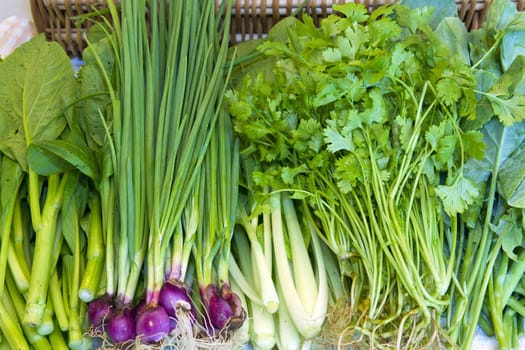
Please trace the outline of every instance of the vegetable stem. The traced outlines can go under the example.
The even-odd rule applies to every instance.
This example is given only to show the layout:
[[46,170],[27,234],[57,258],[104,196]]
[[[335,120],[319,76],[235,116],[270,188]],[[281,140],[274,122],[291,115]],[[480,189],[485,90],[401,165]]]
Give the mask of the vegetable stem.
[[[64,173],[60,179],[60,175],[50,175],[48,178],[48,194],[43,208],[41,228],[36,231],[35,249],[32,266],[31,273],[30,285],[27,297],[27,303],[24,318],[24,323],[31,326],[38,326],[41,324],[46,306],[47,292],[53,266],[53,257],[58,218],[63,196],[65,184],[68,178],[68,174]],[[39,217],[40,213],[35,213]]]

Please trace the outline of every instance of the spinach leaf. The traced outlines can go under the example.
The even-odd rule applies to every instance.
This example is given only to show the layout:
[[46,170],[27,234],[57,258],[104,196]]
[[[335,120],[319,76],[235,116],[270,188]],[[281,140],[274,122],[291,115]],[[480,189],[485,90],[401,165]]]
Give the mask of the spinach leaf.
[[446,17],[438,25],[435,31],[435,33],[438,37],[453,54],[459,55],[465,64],[470,64],[470,58],[468,42],[468,33],[463,21],[456,17]]
[[0,76],[4,77],[0,82],[0,101],[2,101],[0,111],[0,124],[4,125],[1,149],[18,161],[25,171],[28,167],[26,159],[26,146],[33,142],[55,139],[61,134],[67,124],[64,115],[63,98],[75,94],[75,79],[73,69],[68,56],[58,43],[51,43],[46,41],[44,35],[39,35],[15,50],[0,66]]
[[515,127],[521,134],[523,141],[521,145],[517,148],[514,151],[508,158],[502,166],[500,172],[499,184],[501,193],[509,205],[514,207],[525,208],[525,122],[520,123],[515,125]]

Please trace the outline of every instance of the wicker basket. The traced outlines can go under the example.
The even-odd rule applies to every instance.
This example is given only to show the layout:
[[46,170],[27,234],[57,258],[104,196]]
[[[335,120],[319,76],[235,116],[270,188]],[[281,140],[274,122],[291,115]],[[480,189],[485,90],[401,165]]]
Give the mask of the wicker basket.
[[[81,33],[89,29],[92,21],[84,21],[80,23],[76,18],[82,15],[93,12],[93,8],[104,9],[107,5],[107,0],[30,0],[33,19],[38,31],[45,33],[48,39],[59,42],[71,56],[79,56],[85,46]],[[231,36],[232,44],[243,41],[263,36],[279,20],[294,13],[303,2],[302,0],[236,0],[232,15]],[[491,0],[462,0],[456,2],[459,16],[469,30],[478,28],[484,19]],[[311,15],[317,21],[331,13],[332,5],[338,3],[345,3],[349,0],[309,0],[303,10]],[[363,4],[370,10],[387,3],[391,3],[396,0],[354,0]],[[513,1],[521,12],[525,7],[525,0]]]

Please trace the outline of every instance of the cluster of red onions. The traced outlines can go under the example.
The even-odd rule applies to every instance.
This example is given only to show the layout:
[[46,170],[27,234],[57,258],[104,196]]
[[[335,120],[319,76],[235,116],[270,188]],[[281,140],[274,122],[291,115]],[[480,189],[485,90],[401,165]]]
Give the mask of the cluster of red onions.
[[[245,312],[237,295],[232,292],[228,284],[224,283],[220,288],[212,284],[200,289],[201,299],[204,310],[202,319],[198,322],[196,309],[187,287],[178,281],[167,281],[163,285],[157,298],[151,298],[157,302],[145,303],[143,299],[134,306],[123,302],[106,294],[92,301],[88,306],[88,316],[91,329],[104,334],[115,344],[120,344],[135,341],[139,338],[142,343],[148,344],[157,343],[169,336],[172,331],[176,329],[181,312],[189,318],[196,328],[205,330],[207,334],[211,335],[226,331],[233,331],[241,326],[245,318]],[[202,336],[201,332],[197,330],[194,336]]]

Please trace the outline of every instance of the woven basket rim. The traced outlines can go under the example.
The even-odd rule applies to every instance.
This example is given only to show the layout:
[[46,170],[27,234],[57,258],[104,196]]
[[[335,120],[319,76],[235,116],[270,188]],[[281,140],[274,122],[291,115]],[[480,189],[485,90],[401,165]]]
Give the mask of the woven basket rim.
[[[101,8],[107,7],[107,0],[31,0],[30,3],[33,20],[38,31],[45,34],[48,40],[59,42],[71,56],[79,56],[86,45],[81,34],[89,30],[91,22],[86,20],[80,26],[72,19],[79,15],[87,13],[94,6]],[[304,0],[236,0],[232,11],[231,32],[231,44],[262,37],[281,19],[291,15],[302,4]],[[455,0],[458,16],[464,23],[468,30],[478,29],[484,20],[492,0]],[[311,15],[316,23],[322,18],[332,13],[331,8],[332,4],[353,2],[362,4],[370,10],[386,4],[393,3],[397,0],[309,0],[303,10]],[[525,0],[510,1],[521,11],[525,9]],[[215,0],[217,6],[224,0]]]

